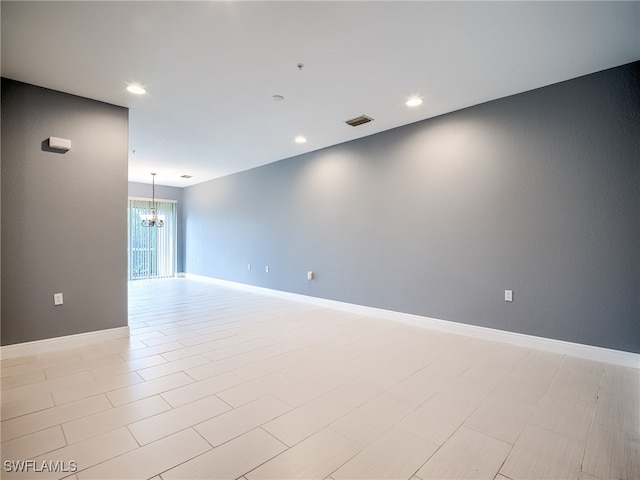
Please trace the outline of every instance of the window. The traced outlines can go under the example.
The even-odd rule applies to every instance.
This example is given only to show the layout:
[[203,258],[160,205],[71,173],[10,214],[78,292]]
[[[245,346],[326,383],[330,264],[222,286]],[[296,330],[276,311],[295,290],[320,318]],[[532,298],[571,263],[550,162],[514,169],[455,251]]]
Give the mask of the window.
[[177,235],[176,201],[168,200],[156,200],[156,211],[159,216],[164,216],[164,227],[146,227],[142,225],[141,216],[150,213],[151,200],[147,199],[130,198],[128,209],[128,274],[129,280],[173,277],[176,273],[177,251],[176,247]]

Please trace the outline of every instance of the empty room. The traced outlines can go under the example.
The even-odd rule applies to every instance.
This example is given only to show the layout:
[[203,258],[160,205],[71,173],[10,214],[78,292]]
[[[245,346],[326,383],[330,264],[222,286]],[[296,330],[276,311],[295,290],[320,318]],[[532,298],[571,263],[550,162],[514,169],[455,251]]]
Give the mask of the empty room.
[[1,479],[441,480],[631,480],[640,478],[640,2],[636,1],[440,1],[1,1],[1,314],[0,325]]

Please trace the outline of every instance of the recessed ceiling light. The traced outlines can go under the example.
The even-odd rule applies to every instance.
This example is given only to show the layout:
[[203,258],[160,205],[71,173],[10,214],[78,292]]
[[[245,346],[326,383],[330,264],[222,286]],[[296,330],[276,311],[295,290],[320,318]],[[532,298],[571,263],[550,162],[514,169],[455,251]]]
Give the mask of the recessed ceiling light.
[[416,96],[408,98],[405,104],[410,107],[415,107],[421,105],[423,102],[422,98]]
[[294,141],[299,144],[303,144],[307,142],[307,138],[301,135],[295,137]]
[[128,85],[126,89],[130,93],[138,95],[146,94],[146,90],[141,86],[136,84],[130,84],[132,85]]

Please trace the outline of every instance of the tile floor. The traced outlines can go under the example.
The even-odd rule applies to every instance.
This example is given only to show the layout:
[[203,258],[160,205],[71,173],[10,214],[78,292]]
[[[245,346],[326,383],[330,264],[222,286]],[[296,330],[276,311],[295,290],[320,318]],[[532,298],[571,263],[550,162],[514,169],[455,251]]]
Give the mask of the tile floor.
[[[640,376],[637,370],[449,334],[288,301],[190,279],[171,279],[130,283],[130,338],[36,356],[2,360],[2,478],[141,479],[395,479],[416,480],[439,479],[640,479]],[[19,473],[18,461],[31,460]]]

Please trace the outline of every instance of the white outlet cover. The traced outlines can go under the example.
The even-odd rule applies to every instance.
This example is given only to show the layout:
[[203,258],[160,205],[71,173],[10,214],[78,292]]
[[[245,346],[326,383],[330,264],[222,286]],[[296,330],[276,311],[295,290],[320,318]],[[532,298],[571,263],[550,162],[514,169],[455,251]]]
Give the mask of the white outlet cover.
[[54,304],[55,306],[64,304],[63,303],[63,294],[61,293],[58,293],[54,294]]
[[510,302],[514,301],[513,300],[513,291],[511,290],[505,290],[505,301]]

